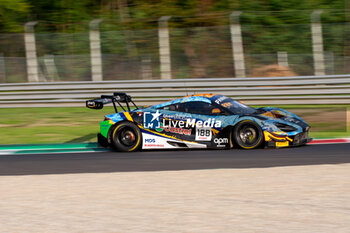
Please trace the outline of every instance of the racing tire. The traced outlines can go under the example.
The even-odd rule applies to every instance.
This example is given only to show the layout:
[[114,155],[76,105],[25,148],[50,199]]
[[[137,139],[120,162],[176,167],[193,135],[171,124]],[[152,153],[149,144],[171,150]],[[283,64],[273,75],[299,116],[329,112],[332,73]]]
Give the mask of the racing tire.
[[130,122],[122,122],[115,127],[113,128],[111,136],[112,142],[113,147],[118,151],[125,152],[131,152],[139,150],[142,144],[142,135],[140,129],[134,124]]
[[263,137],[263,132],[260,126],[256,123],[252,121],[248,120],[244,120],[244,121],[239,122],[235,127],[233,131],[233,137],[235,144],[244,149],[254,149],[262,145],[264,136]]

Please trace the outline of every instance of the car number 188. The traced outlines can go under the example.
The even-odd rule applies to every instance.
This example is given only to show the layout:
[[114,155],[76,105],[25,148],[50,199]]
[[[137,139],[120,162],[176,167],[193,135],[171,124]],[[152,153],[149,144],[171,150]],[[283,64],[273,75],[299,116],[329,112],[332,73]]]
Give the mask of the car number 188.
[[211,128],[201,127],[203,128],[196,128],[196,139],[194,140],[199,141],[210,141],[212,136],[212,132]]

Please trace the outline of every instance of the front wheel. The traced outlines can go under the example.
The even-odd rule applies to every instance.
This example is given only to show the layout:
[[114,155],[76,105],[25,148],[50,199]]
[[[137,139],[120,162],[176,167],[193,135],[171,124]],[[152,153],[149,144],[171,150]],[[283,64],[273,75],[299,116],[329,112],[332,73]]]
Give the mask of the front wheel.
[[235,127],[233,133],[235,143],[240,147],[244,149],[253,149],[259,147],[263,142],[263,133],[259,125],[258,124],[254,122],[249,120],[245,120],[238,123]]
[[113,129],[112,134],[112,142],[115,149],[119,151],[128,152],[137,151],[141,146],[142,137],[140,129],[134,124],[130,122],[122,122]]

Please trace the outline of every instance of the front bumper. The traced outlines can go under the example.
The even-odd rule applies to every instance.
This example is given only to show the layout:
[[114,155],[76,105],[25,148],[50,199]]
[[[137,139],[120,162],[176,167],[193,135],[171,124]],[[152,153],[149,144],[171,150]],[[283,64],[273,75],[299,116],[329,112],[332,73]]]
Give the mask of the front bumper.
[[279,137],[269,137],[266,141],[266,146],[269,147],[274,148],[289,147],[293,147],[300,146],[304,145],[309,142],[313,140],[312,139],[311,137],[308,137],[308,132],[303,132],[293,136]]
[[311,139],[313,138],[308,137],[308,132],[303,132],[298,134],[293,137],[292,136],[293,141],[293,145],[296,146],[303,145],[313,140]]

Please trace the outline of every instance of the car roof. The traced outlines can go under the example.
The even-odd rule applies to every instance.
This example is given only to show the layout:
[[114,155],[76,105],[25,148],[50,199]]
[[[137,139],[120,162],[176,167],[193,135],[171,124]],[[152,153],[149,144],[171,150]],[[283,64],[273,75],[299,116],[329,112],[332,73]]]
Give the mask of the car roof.
[[[196,94],[185,96],[181,98],[178,99],[182,101],[180,102],[191,102],[195,101],[211,103],[213,97],[216,96],[221,96],[221,95],[209,93],[204,93],[206,94]],[[176,98],[174,101],[177,100]]]
[[219,94],[206,93],[204,94],[195,94],[182,97],[183,98],[189,98],[194,96],[198,96],[203,97],[210,99],[211,98],[214,96],[218,95]]
[[209,93],[211,94],[197,94],[186,96],[180,98],[174,99],[170,101],[166,102],[157,105],[151,106],[154,108],[158,108],[166,106],[173,104],[180,103],[193,102],[195,101],[208,103],[212,103],[212,102],[211,98],[218,95],[219,94],[213,94]]

